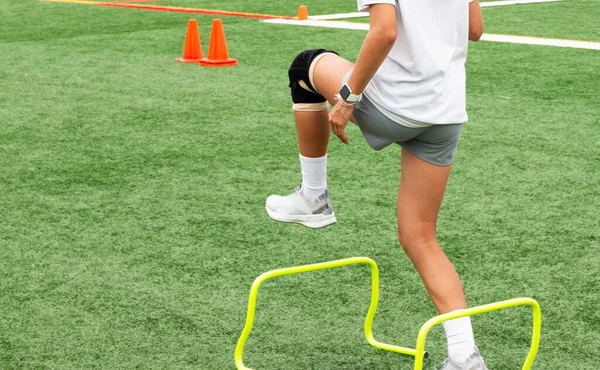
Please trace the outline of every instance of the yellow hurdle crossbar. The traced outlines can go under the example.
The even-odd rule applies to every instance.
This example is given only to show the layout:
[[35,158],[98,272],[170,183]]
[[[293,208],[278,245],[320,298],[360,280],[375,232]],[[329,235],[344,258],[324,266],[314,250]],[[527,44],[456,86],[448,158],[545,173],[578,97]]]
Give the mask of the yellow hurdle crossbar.
[[[541,333],[541,310],[538,302],[530,298],[517,298],[515,299],[507,300],[462,310],[455,311],[437,316],[427,321],[421,328],[418,335],[416,348],[417,354],[423,353],[427,335],[433,327],[448,320],[490,312],[518,306],[531,306],[533,314],[533,323],[532,338],[529,352],[523,365],[522,370],[530,370],[537,353],[540,341]],[[417,355],[415,361],[414,370],[421,370],[423,365],[423,358]]]
[[[365,257],[350,258],[321,263],[285,268],[274,270],[264,273],[255,279],[253,283],[250,291],[246,321],[244,328],[236,346],[235,353],[235,363],[238,370],[252,370],[244,365],[242,357],[245,344],[253,326],[255,313],[258,290],[262,283],[269,279],[282,276],[322,270],[358,264],[366,264],[370,266],[371,270],[371,302],[364,325],[365,335],[367,342],[374,347],[411,356],[416,356],[417,352],[416,350],[383,343],[379,342],[374,339],[372,332],[372,323],[377,309],[379,297],[379,273],[377,264],[372,259]],[[427,352],[421,351],[422,356],[427,356]]]
[[377,264],[372,259],[365,257],[350,258],[321,263],[278,269],[261,274],[253,283],[250,291],[247,314],[245,325],[236,346],[234,358],[237,370],[252,370],[243,364],[243,350],[252,329],[254,321],[258,291],[261,285],[267,280],[277,277],[359,264],[368,264],[371,269],[371,301],[364,326],[366,341],[374,347],[388,351],[399,353],[415,357],[414,370],[422,370],[423,360],[428,357],[428,353],[424,350],[427,335],[433,327],[443,322],[457,318],[485,313],[513,307],[526,305],[531,306],[533,313],[533,332],[530,350],[522,370],[529,370],[534,360],[538,350],[541,333],[541,310],[539,304],[531,298],[519,298],[451,312],[437,316],[427,321],[421,328],[418,335],[416,349],[412,349],[379,342],[374,339],[372,332],[372,323],[377,309],[379,297],[379,273]]

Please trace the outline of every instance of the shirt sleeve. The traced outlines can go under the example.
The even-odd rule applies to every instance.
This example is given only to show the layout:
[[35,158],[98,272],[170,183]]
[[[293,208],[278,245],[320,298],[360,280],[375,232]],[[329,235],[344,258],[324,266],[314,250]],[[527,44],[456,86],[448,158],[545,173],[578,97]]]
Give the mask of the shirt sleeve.
[[358,10],[360,12],[368,12],[369,10],[369,5],[378,4],[385,4],[396,5],[396,0],[357,0]]

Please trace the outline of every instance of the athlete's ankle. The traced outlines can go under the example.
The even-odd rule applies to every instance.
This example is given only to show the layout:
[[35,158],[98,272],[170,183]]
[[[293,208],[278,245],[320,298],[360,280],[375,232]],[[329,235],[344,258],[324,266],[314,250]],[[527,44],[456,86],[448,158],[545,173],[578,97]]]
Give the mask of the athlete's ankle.
[[474,351],[475,345],[471,321],[470,317],[464,317],[448,321],[443,323],[447,338],[448,350],[448,354],[449,358],[456,362],[464,362]]

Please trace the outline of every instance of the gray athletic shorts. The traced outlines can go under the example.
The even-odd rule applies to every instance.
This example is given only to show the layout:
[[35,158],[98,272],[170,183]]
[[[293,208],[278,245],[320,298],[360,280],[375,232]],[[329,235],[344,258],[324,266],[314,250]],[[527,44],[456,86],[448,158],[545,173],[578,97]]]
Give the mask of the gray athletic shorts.
[[[447,166],[453,163],[462,128],[462,123],[458,124],[435,125],[417,128],[404,126],[392,120],[379,111],[369,99],[363,94],[362,98],[356,105],[354,113],[355,120],[368,144],[375,150],[380,150],[395,142],[417,157],[429,163],[440,166]],[[343,83],[347,82],[352,72],[350,69],[344,76]]]
[[397,143],[417,157],[429,163],[440,166],[446,166],[452,164],[460,137],[462,124],[449,124],[415,128],[404,126],[391,120],[377,109],[370,100],[363,95],[361,100],[357,104],[354,113],[355,120],[368,144],[375,150],[380,150],[393,143]]

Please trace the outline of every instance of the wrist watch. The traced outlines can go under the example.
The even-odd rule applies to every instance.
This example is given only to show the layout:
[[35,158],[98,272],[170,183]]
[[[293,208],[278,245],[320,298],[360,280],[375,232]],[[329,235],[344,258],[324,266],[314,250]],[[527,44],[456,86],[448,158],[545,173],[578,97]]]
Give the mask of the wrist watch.
[[347,84],[344,84],[342,88],[340,89],[339,94],[344,101],[352,103],[356,103],[360,98],[360,95],[356,95],[352,94],[352,90],[350,88]]

